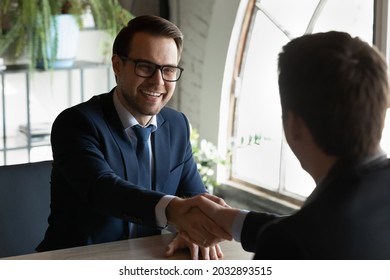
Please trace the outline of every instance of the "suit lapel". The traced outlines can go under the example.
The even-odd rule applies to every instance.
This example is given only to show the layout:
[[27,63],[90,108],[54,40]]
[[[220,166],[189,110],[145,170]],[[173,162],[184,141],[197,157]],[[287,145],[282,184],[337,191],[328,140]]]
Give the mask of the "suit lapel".
[[[138,179],[138,174],[132,169],[137,168],[136,164],[137,160],[135,151],[133,152],[133,148],[117,113],[115,107],[113,103],[113,95],[114,89],[111,92],[104,96],[104,100],[102,102],[102,106],[104,114],[106,115],[105,118],[107,121],[107,125],[114,139],[118,146],[121,157],[122,162],[125,167],[124,172],[124,179],[136,183]],[[118,166],[122,164],[118,164]]]
[[158,114],[157,117],[158,129],[154,132],[153,141],[153,145],[154,163],[158,162],[160,164],[154,166],[155,173],[154,184],[156,191],[164,192],[164,188],[165,182],[169,176],[170,168],[170,153],[171,149],[170,144],[170,127],[169,122],[165,121],[161,114]]

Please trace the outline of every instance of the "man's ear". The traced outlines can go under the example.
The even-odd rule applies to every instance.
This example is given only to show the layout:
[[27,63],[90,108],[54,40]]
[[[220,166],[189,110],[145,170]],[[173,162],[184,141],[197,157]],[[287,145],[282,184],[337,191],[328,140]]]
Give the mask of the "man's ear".
[[115,74],[115,76],[118,76],[119,75],[122,68],[122,61],[120,57],[116,54],[115,53],[112,57],[112,64],[113,70]]

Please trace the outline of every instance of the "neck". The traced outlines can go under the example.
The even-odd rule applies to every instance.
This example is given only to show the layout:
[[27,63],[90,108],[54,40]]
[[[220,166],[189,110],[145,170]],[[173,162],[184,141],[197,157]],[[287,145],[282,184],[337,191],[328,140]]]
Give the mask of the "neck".
[[308,171],[316,183],[317,184],[324,178],[326,177],[330,170],[338,160],[338,158],[334,156],[330,156],[324,155],[322,157],[318,157],[312,160],[316,162],[312,165],[312,167],[310,171],[308,169]]

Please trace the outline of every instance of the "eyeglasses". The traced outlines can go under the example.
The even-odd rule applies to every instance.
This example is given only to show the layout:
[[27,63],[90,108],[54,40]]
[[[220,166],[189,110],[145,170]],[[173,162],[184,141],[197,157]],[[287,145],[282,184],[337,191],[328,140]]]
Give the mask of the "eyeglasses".
[[153,76],[155,73],[157,69],[161,71],[162,77],[164,81],[171,82],[175,82],[179,80],[184,69],[180,67],[176,66],[164,65],[160,65],[153,63],[141,60],[137,60],[129,59],[131,58],[125,56],[121,56],[121,59],[130,61],[134,63],[135,65],[134,71],[137,76],[145,78],[149,78]]

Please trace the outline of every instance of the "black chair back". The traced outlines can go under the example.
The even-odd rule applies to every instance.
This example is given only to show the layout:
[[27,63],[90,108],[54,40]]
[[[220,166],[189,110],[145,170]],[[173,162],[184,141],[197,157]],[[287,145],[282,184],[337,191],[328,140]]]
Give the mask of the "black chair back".
[[43,161],[39,162],[22,164],[5,166],[0,166],[0,257],[12,256],[31,253],[35,252],[35,248],[43,238],[48,225],[47,220],[50,210],[50,177],[52,161]]

